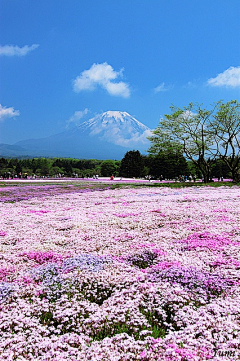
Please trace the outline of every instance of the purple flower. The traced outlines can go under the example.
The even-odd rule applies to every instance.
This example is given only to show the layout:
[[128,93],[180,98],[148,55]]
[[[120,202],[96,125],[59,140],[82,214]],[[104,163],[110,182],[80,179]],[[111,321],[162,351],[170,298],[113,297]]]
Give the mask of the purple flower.
[[63,262],[62,269],[64,271],[70,271],[77,268],[80,270],[85,270],[93,272],[97,272],[102,270],[104,266],[104,263],[107,263],[112,262],[110,258],[103,257],[90,254],[81,254],[74,257],[65,259]]
[[168,282],[172,284],[178,284],[187,289],[195,293],[197,292],[202,295],[208,298],[213,296],[218,295],[225,291],[229,290],[234,283],[234,280],[225,279],[217,274],[210,273],[203,271],[197,270],[192,267],[181,267],[173,266],[169,268],[162,269],[157,266],[152,268],[149,272],[149,279],[153,282],[158,282],[163,281]]
[[1,282],[0,285],[0,303],[1,303],[7,300],[14,291],[15,291],[16,287],[11,283],[5,282]]

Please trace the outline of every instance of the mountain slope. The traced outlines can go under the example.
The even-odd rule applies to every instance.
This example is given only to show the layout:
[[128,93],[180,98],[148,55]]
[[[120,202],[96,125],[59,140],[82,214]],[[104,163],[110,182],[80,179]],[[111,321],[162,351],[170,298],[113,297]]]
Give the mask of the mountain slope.
[[151,130],[126,112],[114,111],[109,111],[98,115],[79,125],[60,133],[45,138],[37,139],[29,139],[18,142],[14,145],[23,148],[28,155],[35,156],[66,157],[106,159],[121,159],[128,150],[138,149],[141,152],[145,152],[149,146],[149,142],[146,137],[151,134]]
[[4,157],[5,156],[14,157],[20,155],[27,155],[26,150],[22,147],[21,146],[5,144],[1,143],[0,146],[0,155]]

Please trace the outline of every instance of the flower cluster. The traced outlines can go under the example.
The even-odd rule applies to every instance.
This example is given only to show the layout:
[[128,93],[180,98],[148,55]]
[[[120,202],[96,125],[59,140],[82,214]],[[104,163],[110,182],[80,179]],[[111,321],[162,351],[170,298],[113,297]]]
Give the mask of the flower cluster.
[[4,302],[2,301],[7,301],[13,292],[14,292],[15,288],[13,284],[8,282],[1,282],[0,285],[0,303]]
[[55,253],[51,251],[47,252],[43,252],[39,251],[37,252],[31,251],[33,252],[24,252],[20,255],[30,260],[34,260],[37,263],[41,265],[47,262],[53,262],[62,261],[62,255],[58,254],[55,254]]
[[[183,249],[188,251],[193,249],[202,248],[207,248],[211,250],[214,250],[223,249],[230,244],[234,244],[234,242],[226,237],[221,236],[217,234],[211,234],[207,232],[203,233],[194,233],[188,236],[187,238],[180,241],[183,245]],[[237,242],[236,245],[238,245]]]
[[81,254],[74,257],[65,259],[63,262],[62,266],[62,270],[66,272],[69,271],[73,270],[77,268],[80,270],[88,270],[92,272],[97,272],[103,269],[104,263],[111,262],[111,258],[101,257],[91,254]]
[[221,275],[215,274],[200,270],[197,270],[193,267],[189,267],[173,266],[168,268],[162,269],[161,264],[159,270],[158,266],[151,269],[149,273],[149,278],[152,282],[156,282],[163,281],[168,282],[173,285],[181,285],[185,289],[189,290],[201,297],[206,298],[212,297],[214,295],[219,295],[225,291],[229,290],[235,284],[234,280],[230,279],[224,279]]
[[70,360],[189,361],[222,360],[221,351],[230,352],[238,358],[240,354],[240,320],[239,315],[240,293],[240,208],[239,187],[197,187],[173,189],[162,187],[126,187],[110,189],[109,184],[87,183],[83,186],[77,179],[73,184],[5,186],[1,193],[0,216],[0,360]]

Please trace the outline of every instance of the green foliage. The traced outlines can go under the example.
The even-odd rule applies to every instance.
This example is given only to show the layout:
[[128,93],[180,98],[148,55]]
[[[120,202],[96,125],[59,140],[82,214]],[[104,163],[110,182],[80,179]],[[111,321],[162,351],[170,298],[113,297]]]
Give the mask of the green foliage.
[[155,311],[146,311],[144,308],[140,307],[140,312],[145,316],[149,323],[151,327],[152,337],[157,338],[162,337],[160,338],[164,338],[167,332],[167,329],[165,325],[164,327],[162,316],[160,315]]
[[131,255],[126,259],[129,264],[136,266],[141,269],[144,269],[149,267],[153,265],[155,260],[157,259],[157,253],[147,250],[142,253],[139,254]]
[[133,177],[137,177],[137,178],[142,176],[144,171],[144,159],[143,157],[137,149],[137,151],[133,150],[134,151],[128,151],[125,155],[121,162],[119,173],[120,176],[132,178]]
[[232,100],[224,104],[222,101],[218,103],[217,111],[213,118],[211,124],[211,128],[215,143],[216,143],[216,149],[218,157],[226,164],[228,168],[231,173],[234,182],[240,181],[240,118],[240,104],[237,100]]
[[40,316],[40,323],[44,325],[50,325],[53,320],[53,315],[51,311],[43,311]]
[[231,177],[231,173],[228,166],[227,165],[223,160],[224,159],[217,159],[213,162],[212,166],[211,171],[212,176],[218,178],[220,177],[229,178]]
[[152,330],[152,337],[156,339],[159,338],[164,338],[166,334],[165,330],[162,328],[158,326],[160,325],[153,325]]
[[18,175],[21,171],[22,173],[22,167],[19,163],[18,161],[15,167],[15,170]]
[[82,295],[91,302],[96,303],[99,305],[102,305],[104,301],[108,299],[111,296],[115,289],[115,286],[110,284],[107,285],[107,284],[99,282],[92,280],[86,280],[86,282],[84,282],[79,286],[79,290]]
[[213,139],[208,131],[208,122],[209,118],[214,111],[214,109],[210,111],[203,109],[200,105],[191,103],[187,107],[179,108],[174,106],[170,106],[171,114],[166,114],[164,118],[160,120],[159,125],[155,130],[153,136],[149,138],[152,143],[152,147],[148,150],[152,155],[162,151],[169,152],[177,151],[177,154],[181,152],[196,165],[203,175],[206,182],[210,180],[210,171],[211,161],[210,157],[212,154],[211,148],[213,145]]
[[8,166],[8,160],[2,157],[1,159],[0,157],[0,168],[4,168]]
[[100,330],[98,330],[92,329],[92,337],[93,341],[100,341],[107,337],[111,337],[117,335],[117,334],[126,333],[131,336],[132,336],[137,340],[145,337],[141,335],[141,331],[143,331],[147,330],[151,332],[150,328],[143,325],[139,325],[138,331],[131,323],[131,317],[129,311],[125,314],[125,321],[124,318],[121,322],[113,320],[110,321],[106,316],[106,319]]
[[211,170],[213,163],[217,158],[223,160],[231,173],[233,180],[238,181],[240,178],[240,124],[239,120],[240,114],[240,104],[235,100],[225,103],[221,101],[214,104],[210,110],[203,108],[202,105],[190,103],[188,106],[181,108],[174,106],[170,106],[171,114],[167,114],[160,120],[159,125],[153,132],[153,134],[149,139],[152,144],[149,150],[149,154],[156,155],[162,152],[182,152],[185,157],[193,163],[197,169],[203,176],[205,182],[210,181]]
[[180,151],[176,151],[170,150],[168,151],[161,151],[157,154],[151,157],[150,174],[155,178],[159,178],[163,175],[163,179],[173,179],[179,176],[180,175],[189,175],[190,173],[188,166],[188,164],[186,160]]
[[131,329],[128,324],[123,323],[109,324],[107,318],[104,324],[104,325],[100,331],[95,332],[94,331],[92,336],[94,341],[100,341],[107,337],[111,337],[121,333],[126,333],[130,335],[134,334],[133,333]]
[[[83,160],[68,158],[44,158],[22,159],[10,159],[0,158],[0,176],[2,176],[5,172],[9,172],[14,175],[18,175],[20,172],[22,173],[26,172],[29,176],[35,175],[45,177],[51,176],[52,177],[62,175],[70,177],[75,176],[76,174],[80,177],[90,177],[96,174],[100,174],[102,160]],[[119,162],[115,161],[116,167],[118,166]]]
[[112,175],[116,176],[118,172],[118,168],[119,168],[116,162],[117,161],[110,160],[106,160],[101,163],[100,171],[101,169],[101,175],[105,177],[110,177]]

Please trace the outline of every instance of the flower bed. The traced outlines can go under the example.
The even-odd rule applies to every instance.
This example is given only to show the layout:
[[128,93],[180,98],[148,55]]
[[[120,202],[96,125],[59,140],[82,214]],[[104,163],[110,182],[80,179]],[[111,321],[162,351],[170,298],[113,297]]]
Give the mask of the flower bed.
[[75,187],[64,188],[51,186],[32,187],[22,186],[21,191],[2,195],[0,209],[0,360],[7,360],[167,360],[210,360],[237,359],[240,354],[240,191],[239,187],[197,187],[175,189],[146,187],[77,191]]

